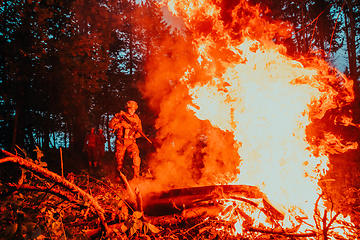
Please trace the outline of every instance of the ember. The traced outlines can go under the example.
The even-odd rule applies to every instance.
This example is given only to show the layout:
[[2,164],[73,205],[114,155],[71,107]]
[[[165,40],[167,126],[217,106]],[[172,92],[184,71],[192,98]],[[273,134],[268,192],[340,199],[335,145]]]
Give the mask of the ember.
[[[228,9],[221,9],[221,3],[210,1],[192,1],[168,0],[168,7],[175,15],[183,17],[185,25],[193,34],[196,62],[188,59],[179,59],[179,67],[173,72],[166,71],[167,63],[158,71],[154,71],[146,88],[150,96],[154,88],[164,84],[169,86],[163,95],[154,97],[153,101],[161,101],[160,117],[157,122],[158,138],[164,141],[154,158],[158,160],[155,173],[159,182],[175,187],[215,184],[246,184],[258,187],[266,196],[284,218],[278,225],[289,228],[299,225],[301,231],[314,228],[317,223],[313,220],[314,208],[322,210],[321,215],[332,214],[323,207],[318,181],[327,172],[328,154],[335,152],[344,152],[358,147],[356,142],[344,142],[337,136],[330,132],[316,133],[315,122],[323,117],[328,110],[344,107],[353,101],[354,95],[352,88],[353,82],[331,67],[325,61],[314,56],[310,60],[302,57],[295,59],[286,54],[286,47],[274,43],[275,34],[287,38],[292,28],[285,23],[277,22],[270,23],[261,18],[262,14],[259,6],[250,6],[246,0]],[[201,151],[203,163],[201,178],[194,181],[191,172],[192,167],[188,160],[194,157],[197,151]],[[351,118],[340,114],[336,123],[351,125]],[[236,160],[222,154],[231,148],[236,149],[238,155]],[[207,145],[201,150],[194,148],[200,135]],[[220,129],[224,132],[223,136],[210,134]],[[234,171],[225,171],[232,168],[238,170],[236,178],[233,177]],[[265,218],[262,224],[271,228],[273,223],[267,224]],[[191,51],[182,45],[174,47],[181,49]]]

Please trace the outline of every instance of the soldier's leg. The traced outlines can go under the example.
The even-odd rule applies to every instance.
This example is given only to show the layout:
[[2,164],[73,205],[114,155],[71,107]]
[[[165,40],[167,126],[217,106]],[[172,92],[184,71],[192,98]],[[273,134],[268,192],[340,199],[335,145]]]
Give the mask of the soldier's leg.
[[126,149],[126,145],[125,147],[124,144],[122,144],[120,140],[116,140],[115,151],[115,157],[117,164],[117,170],[120,171],[122,169],[123,165],[124,157]]
[[98,159],[97,163],[98,161],[98,166],[101,167],[103,159],[104,153],[104,149],[99,149],[99,154]]
[[95,147],[94,150],[94,168],[97,168],[98,164],[98,159],[99,155],[98,148]]
[[139,149],[135,142],[128,147],[128,151],[133,161],[134,178],[138,178],[140,174],[140,170],[141,160],[139,156]]
[[93,167],[92,166],[92,150],[89,146],[88,153],[88,158],[89,168]]
[[133,165],[134,174],[134,178],[139,178],[140,176],[140,165]]
[[90,169],[94,164],[95,154],[95,148],[91,146],[89,147],[88,148],[88,159]]

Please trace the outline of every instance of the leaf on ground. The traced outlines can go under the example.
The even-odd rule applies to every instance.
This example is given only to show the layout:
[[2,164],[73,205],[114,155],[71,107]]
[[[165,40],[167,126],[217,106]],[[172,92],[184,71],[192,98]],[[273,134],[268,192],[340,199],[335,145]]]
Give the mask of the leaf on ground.
[[142,217],[143,213],[138,211],[135,211],[133,214],[133,215],[136,219],[140,219]]
[[133,225],[134,228],[138,230],[141,230],[143,225],[143,222],[141,221],[135,221]]
[[128,229],[124,223],[122,226],[121,224],[121,230],[122,232],[126,232]]
[[156,233],[155,234],[160,232],[160,229],[154,225],[150,223],[147,223],[149,229],[152,233]]
[[130,229],[130,236],[132,236],[136,233],[138,229],[136,227],[132,226]]

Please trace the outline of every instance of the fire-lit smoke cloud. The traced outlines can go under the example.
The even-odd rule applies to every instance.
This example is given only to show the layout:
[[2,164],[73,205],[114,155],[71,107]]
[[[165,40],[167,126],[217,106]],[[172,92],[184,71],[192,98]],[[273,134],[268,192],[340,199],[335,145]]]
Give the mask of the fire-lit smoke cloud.
[[[310,61],[300,56],[295,59],[286,55],[286,47],[275,43],[275,39],[287,39],[291,33],[291,27],[288,23],[265,20],[259,7],[250,5],[247,1],[194,1],[168,0],[167,5],[174,14],[182,17],[191,37],[184,40],[180,37],[167,38],[162,44],[163,51],[148,62],[149,75],[143,94],[149,98],[151,106],[160,113],[156,123],[159,146],[151,161],[151,165],[159,185],[171,187],[178,187],[213,184],[249,184],[259,187],[273,202],[286,209],[296,206],[307,211],[305,204],[312,210],[317,197],[317,181],[327,170],[328,154],[357,148],[357,143],[345,142],[335,134],[316,127],[316,123],[323,119],[327,111],[334,109],[340,109],[353,101],[354,96],[352,88],[353,82],[331,67],[323,60],[313,57]],[[349,119],[345,116],[336,119]]]
[[162,6],[161,8],[163,15],[164,18],[167,23],[173,28],[182,29],[184,28],[184,24],[183,19],[174,15],[168,10],[167,6]]

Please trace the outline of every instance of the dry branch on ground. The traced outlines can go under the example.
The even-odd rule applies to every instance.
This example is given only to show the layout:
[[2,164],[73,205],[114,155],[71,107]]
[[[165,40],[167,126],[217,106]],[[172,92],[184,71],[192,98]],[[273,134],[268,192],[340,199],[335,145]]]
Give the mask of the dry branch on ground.
[[[0,160],[0,165],[9,162],[15,163],[25,170],[15,182],[7,181],[0,182],[1,189],[0,197],[2,201],[0,223],[4,225],[0,232],[0,238],[7,236],[16,236],[20,237],[41,236],[55,238],[66,237],[66,239],[99,239],[106,236],[112,239],[131,239],[136,237],[150,239],[236,239],[240,237],[244,239],[313,239],[320,234],[327,237],[332,225],[336,220],[337,215],[328,220],[324,216],[316,215],[318,226],[314,231],[303,233],[297,232],[298,226],[288,229],[279,228],[279,223],[285,216],[270,204],[264,195],[256,187],[241,185],[208,186],[166,190],[151,193],[144,196],[138,189],[133,189],[124,174],[120,174],[125,185],[114,184],[110,182],[106,183],[88,175],[75,176],[70,174],[67,179],[56,174],[31,161],[3,151],[7,156]],[[268,222],[273,223],[273,228],[255,225],[255,218],[246,210],[250,209],[266,216]],[[241,221],[240,232],[236,227],[237,221]],[[25,208],[19,210],[19,206]]]

